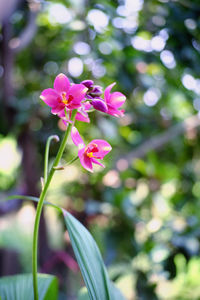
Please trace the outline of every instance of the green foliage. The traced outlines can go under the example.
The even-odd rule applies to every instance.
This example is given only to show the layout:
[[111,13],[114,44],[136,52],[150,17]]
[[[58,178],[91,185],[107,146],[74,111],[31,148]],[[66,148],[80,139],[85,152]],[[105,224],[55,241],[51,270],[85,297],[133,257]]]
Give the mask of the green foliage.
[[87,229],[77,220],[73,216],[64,210],[63,212],[65,223],[67,227],[74,252],[79,265],[86,285],[88,289],[89,296],[91,300],[105,300],[112,299],[114,300],[123,299],[123,297],[110,281],[100,253],[98,248],[93,238]]
[[[198,127],[191,128],[184,122],[184,130],[176,136],[172,135],[177,129],[176,125],[184,120],[189,116],[199,114],[200,108],[199,76],[200,72],[200,43],[199,0],[159,1],[155,0],[141,1],[126,1],[136,5],[123,15],[124,1],[59,1],[53,0],[45,3],[37,19],[38,30],[31,44],[16,56],[13,78],[15,85],[15,96],[11,106],[18,111],[11,131],[17,142],[20,132],[29,127],[37,148],[39,165],[42,170],[44,146],[47,137],[52,134],[61,135],[57,117],[51,116],[48,108],[43,105],[38,97],[43,88],[51,87],[57,73],[64,71],[75,83],[87,78],[93,78],[96,83],[105,86],[116,81],[116,89],[127,95],[126,111],[125,118],[118,120],[99,114],[93,115],[91,125],[77,122],[77,126],[87,143],[95,136],[108,139],[114,150],[105,161],[106,169],[95,173],[91,176],[82,170],[78,163],[57,174],[48,196],[48,200],[76,212],[81,220],[89,227],[101,249],[109,269],[119,266],[112,278],[125,294],[135,299],[144,297],[165,299],[170,290],[175,291],[171,299],[199,299],[198,284],[189,270],[190,262],[200,263],[194,257],[199,254],[200,242],[199,228],[200,224],[200,170],[199,156],[200,148]],[[27,8],[20,6],[12,19],[13,29],[16,36],[23,30],[27,16]],[[103,12],[108,18],[108,25],[100,31],[88,19],[88,14],[93,8]],[[11,177],[0,173],[1,189],[14,187],[22,182],[18,172],[14,172]],[[61,4],[70,13],[71,19],[65,23],[51,16],[56,4]],[[69,72],[69,60],[75,57],[83,62],[83,71],[77,78]],[[185,267],[184,283],[180,283],[180,275],[176,268],[177,254],[186,257],[179,263]],[[170,129],[171,133],[166,143],[154,149],[154,143],[148,143],[153,136],[158,143]],[[90,49],[87,54],[79,54],[75,45],[80,41],[89,45]],[[157,100],[151,107],[147,93],[152,91]],[[75,156],[78,152],[70,146],[67,150],[67,158]],[[49,223],[48,230],[50,239],[54,239],[55,233]],[[57,146],[52,144],[51,159],[55,156]],[[21,244],[21,249],[16,247],[23,257],[25,245]],[[142,45],[153,45],[154,49],[142,49]],[[61,244],[57,244],[58,249],[66,247],[65,241]],[[1,117],[0,128],[6,128]],[[53,215],[52,220],[58,220],[58,216]],[[178,289],[175,283],[179,277]],[[1,247],[9,245],[2,242]],[[7,127],[2,134],[7,134]],[[138,45],[136,37],[140,39]]]
[[84,279],[86,285],[89,291],[90,299],[112,299],[110,289],[110,285],[107,273],[104,266],[100,253],[92,237],[89,233],[73,216],[66,212],[63,212],[65,221],[70,237],[71,242]]
[[[20,274],[22,275],[17,275],[4,277],[0,279],[0,291],[1,299],[4,300],[26,300],[28,299],[33,300],[34,298],[33,291],[32,274]],[[39,300],[57,300],[58,298],[58,283],[56,277],[50,275],[44,274],[38,274],[38,284]]]
[[[114,299],[112,300],[124,299],[120,292],[109,279],[108,274],[99,250],[94,239],[87,229],[75,218],[68,212],[60,207],[45,201],[43,203],[53,207],[63,214],[64,219],[70,238],[74,252],[82,274],[84,280],[88,290],[89,298],[92,300],[103,300]],[[14,285],[25,285],[29,287],[32,285],[32,277],[29,275],[18,275],[13,277],[8,277],[7,281],[5,276],[2,280],[2,293],[4,288],[4,284],[8,284],[9,281],[12,285],[12,280]],[[4,200],[11,200],[14,198],[16,198],[33,201],[38,203],[39,199],[35,197],[27,196],[13,195]],[[44,296],[40,294],[40,289],[42,288],[44,280],[48,275],[40,274],[38,282],[39,298],[42,300]],[[22,293],[23,297],[25,297],[27,290],[25,289]],[[46,281],[46,288],[48,285],[49,281]],[[45,292],[49,295],[49,291],[49,290]],[[83,290],[83,295],[85,298],[85,293]],[[54,277],[50,276],[51,280]],[[8,278],[13,278],[10,281]],[[1,281],[0,283],[0,289],[1,287]],[[16,287],[16,291],[19,286]],[[51,294],[54,295],[51,290]],[[9,285],[9,290],[11,287]],[[82,296],[82,291],[80,293]],[[27,283],[25,282],[27,279]],[[43,299],[47,300],[47,298]]]
[[195,300],[200,298],[200,289],[199,285],[200,275],[200,258],[196,257],[191,258],[189,262],[187,263],[183,255],[179,254],[175,256],[175,262],[177,273],[177,274],[175,279],[167,282],[163,282],[163,285],[166,285],[170,292],[164,295],[161,290],[160,296],[165,300],[171,299],[178,300],[185,300],[190,299]]

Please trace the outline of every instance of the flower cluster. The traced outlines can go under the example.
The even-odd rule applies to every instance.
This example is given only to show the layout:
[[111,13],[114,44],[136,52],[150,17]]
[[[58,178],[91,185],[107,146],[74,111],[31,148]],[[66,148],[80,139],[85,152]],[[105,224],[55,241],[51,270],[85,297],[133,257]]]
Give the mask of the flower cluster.
[[[115,92],[111,93],[111,90],[115,84],[114,82],[106,88],[103,96],[103,90],[101,86],[95,85],[92,80],[85,80],[78,84],[71,84],[67,76],[61,73],[55,78],[54,85],[54,89],[50,88],[46,89],[41,93],[40,97],[47,105],[51,107],[51,112],[61,118],[66,125],[71,121],[72,110],[77,109],[75,120],[86,122],[90,123],[89,114],[94,108],[104,113],[117,117],[122,117],[125,111],[119,108],[125,103],[126,98],[121,92]],[[93,172],[93,163],[98,164],[104,167],[97,159],[103,159],[104,156],[112,150],[111,146],[106,141],[97,139],[92,141],[86,146],[85,145],[77,130],[73,125],[71,134],[73,142],[78,148],[78,156],[83,167],[89,171]]]

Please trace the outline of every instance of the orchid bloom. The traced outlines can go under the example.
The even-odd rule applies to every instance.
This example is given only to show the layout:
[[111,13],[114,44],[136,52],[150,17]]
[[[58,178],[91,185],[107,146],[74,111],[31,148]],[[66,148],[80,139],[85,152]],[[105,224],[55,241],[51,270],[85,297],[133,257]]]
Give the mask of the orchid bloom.
[[104,98],[108,109],[106,113],[114,116],[119,117],[124,115],[124,110],[118,110],[124,103],[127,97],[120,92],[116,92],[110,93],[110,92],[112,88],[116,83],[112,83],[105,89]]
[[104,140],[99,139],[93,140],[86,146],[85,145],[78,131],[75,127],[73,127],[71,133],[72,140],[77,147],[78,145],[78,155],[81,163],[83,167],[87,170],[91,172],[93,172],[93,163],[101,166],[104,167],[104,165],[100,163],[97,159],[103,159],[105,155],[109,153],[110,152],[112,148],[109,143]]
[[[90,123],[90,121],[89,117],[88,112],[91,107],[91,104],[87,101],[82,103],[80,109],[79,107],[76,114],[75,119],[76,120],[88,123]],[[67,111],[67,115],[63,109],[58,115],[62,120],[65,125],[67,125],[69,122],[72,123],[71,118],[72,111]]]
[[90,111],[91,105],[89,101],[87,101],[82,103],[80,108],[78,110],[75,118],[76,120],[89,123],[90,121],[88,114],[89,109]]
[[41,93],[40,97],[46,104],[52,108],[51,112],[54,114],[63,115],[65,109],[68,110],[77,109],[82,106],[81,105],[81,101],[84,100],[86,93],[88,89],[85,85],[81,84],[72,84],[71,86],[69,79],[64,74],[60,73],[55,79],[54,84],[54,89],[50,88],[45,90]]

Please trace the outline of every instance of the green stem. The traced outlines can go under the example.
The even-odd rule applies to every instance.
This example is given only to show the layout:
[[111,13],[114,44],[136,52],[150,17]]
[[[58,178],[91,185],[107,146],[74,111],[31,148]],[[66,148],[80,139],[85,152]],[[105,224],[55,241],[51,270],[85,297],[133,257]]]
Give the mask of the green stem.
[[38,292],[37,271],[38,241],[38,236],[39,226],[42,209],[43,203],[49,186],[55,171],[57,171],[53,168],[57,167],[63,154],[69,134],[71,130],[72,124],[75,118],[76,112],[77,111],[73,111],[71,117],[72,123],[69,123],[62,141],[55,159],[45,183],[44,187],[40,195],[39,201],[37,207],[35,220],[33,238],[32,259],[32,266],[33,282],[34,296],[34,300],[39,300]]
[[75,162],[79,157],[80,156],[77,156],[70,161],[65,164],[67,165],[63,165],[65,166],[63,167],[68,166]]
[[49,137],[46,144],[45,153],[44,169],[44,183],[46,183],[48,175],[48,166],[49,150],[51,141],[54,140],[57,142],[59,142],[59,137],[56,135],[53,135],[49,136]]

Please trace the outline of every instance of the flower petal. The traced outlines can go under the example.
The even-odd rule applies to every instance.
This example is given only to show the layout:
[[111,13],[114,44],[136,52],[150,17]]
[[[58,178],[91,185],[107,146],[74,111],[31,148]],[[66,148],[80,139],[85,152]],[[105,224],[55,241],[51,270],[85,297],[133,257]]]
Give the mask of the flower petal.
[[107,114],[109,114],[116,117],[123,117],[124,115],[125,110],[118,110],[113,107],[109,105],[108,104],[108,109]]
[[113,92],[110,96],[109,100],[109,104],[115,107],[116,108],[118,108],[122,106],[126,100],[126,96],[119,92]]
[[106,167],[96,159],[95,158],[91,158],[92,162],[93,163],[97,164],[104,168]]
[[77,112],[75,119],[79,121],[86,122],[86,123],[90,123],[90,120],[88,116],[85,116],[83,115],[79,112]]
[[79,113],[80,112],[86,111],[90,109],[92,105],[91,104],[88,100],[87,102],[82,103],[82,107],[79,109]]
[[74,144],[80,148],[78,149],[82,149],[85,148],[85,145],[76,127],[73,126],[71,132],[71,137]]
[[88,89],[82,84],[75,84],[71,86],[68,92],[67,97],[72,96],[73,98],[71,102],[73,104],[77,104],[81,102],[84,98]]
[[69,89],[70,87],[70,82],[68,78],[62,73],[61,73],[55,78],[54,85],[54,89],[59,93],[66,92],[66,94]]
[[53,113],[51,114],[56,114],[60,115],[60,114],[63,110],[65,106],[63,106],[65,105],[61,103],[59,104],[55,107],[53,107],[51,111]]
[[51,107],[55,107],[61,102],[61,98],[59,94],[53,89],[50,88],[48,89],[43,90],[43,91],[40,96],[40,99],[44,101],[47,105]]
[[81,149],[78,151],[78,155],[81,163],[83,167],[87,170],[91,172],[93,172],[92,160],[85,154],[85,149]]
[[109,102],[110,94],[110,92],[112,88],[112,87],[117,83],[115,82],[111,84],[106,88],[104,93],[106,102]]
[[91,147],[95,144],[97,146],[98,150],[97,152],[93,152],[93,157],[95,158],[99,158],[101,159],[112,150],[112,147],[111,146],[107,141],[99,139],[97,139],[92,141],[88,144],[87,148],[88,147],[92,146]]
[[66,117],[65,114],[65,110],[66,108],[63,104],[63,109],[59,111],[58,116],[61,118],[65,118]]
[[71,122],[73,121],[65,119],[61,119],[64,125],[67,126],[68,126],[69,123],[73,123]]

